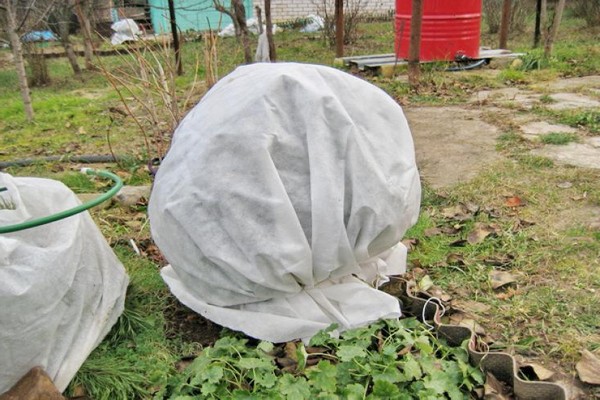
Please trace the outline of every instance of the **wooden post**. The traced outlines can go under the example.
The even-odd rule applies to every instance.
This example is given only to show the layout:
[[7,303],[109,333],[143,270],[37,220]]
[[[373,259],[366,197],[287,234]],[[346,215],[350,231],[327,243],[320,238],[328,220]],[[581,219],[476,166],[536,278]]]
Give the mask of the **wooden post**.
[[344,0],[335,0],[335,19],[336,41],[336,57],[343,57],[344,53],[344,13],[343,9],[344,5]]
[[269,46],[269,56],[271,62],[276,62],[276,50],[273,37],[273,29],[271,11],[271,0],[264,0],[265,14],[267,34],[267,38]]
[[511,0],[504,0],[503,4],[501,24],[500,28],[499,49],[507,49],[507,44],[510,22],[511,4]]
[[168,0],[169,13],[171,30],[173,41],[174,50],[175,54],[176,68],[177,75],[183,75],[183,71],[181,59],[180,47],[179,38],[176,20],[176,16],[174,6],[174,0]]
[[413,89],[418,86],[420,77],[420,52],[421,32],[423,12],[424,3],[423,0],[412,0],[412,11],[410,27],[410,43],[409,48],[408,71],[409,84]]

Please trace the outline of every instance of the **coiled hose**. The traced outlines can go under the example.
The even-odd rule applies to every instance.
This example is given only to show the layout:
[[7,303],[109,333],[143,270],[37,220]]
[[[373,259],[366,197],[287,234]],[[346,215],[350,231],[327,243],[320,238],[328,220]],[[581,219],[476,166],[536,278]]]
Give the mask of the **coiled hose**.
[[47,216],[38,218],[12,225],[4,226],[0,226],[0,234],[15,232],[43,225],[63,219],[87,210],[111,198],[122,188],[123,184],[122,180],[116,175],[110,172],[103,170],[96,171],[96,170],[89,168],[83,168],[80,172],[90,175],[100,176],[101,177],[111,179],[114,183],[110,190],[98,197],[78,206]]

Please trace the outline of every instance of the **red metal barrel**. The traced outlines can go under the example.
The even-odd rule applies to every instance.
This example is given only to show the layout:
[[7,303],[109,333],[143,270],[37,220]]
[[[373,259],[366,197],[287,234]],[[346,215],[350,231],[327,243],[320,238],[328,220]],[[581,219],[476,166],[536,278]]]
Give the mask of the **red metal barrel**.
[[[450,61],[462,56],[470,58],[478,58],[479,52],[481,16],[481,0],[423,0],[424,4],[421,39],[420,56],[420,61]],[[396,8],[395,23],[396,27],[395,46],[397,58],[408,59],[410,36],[410,26],[412,11],[412,0],[396,0]]]

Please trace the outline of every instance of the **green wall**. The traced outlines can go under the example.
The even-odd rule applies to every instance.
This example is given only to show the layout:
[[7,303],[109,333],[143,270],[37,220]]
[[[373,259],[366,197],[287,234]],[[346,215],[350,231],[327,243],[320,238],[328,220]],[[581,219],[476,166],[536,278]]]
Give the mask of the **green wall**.
[[[190,30],[199,31],[211,29],[215,30],[220,30],[231,23],[231,19],[227,16],[216,11],[214,8],[212,0],[174,0],[176,18],[178,29],[183,32]],[[168,4],[168,0],[149,0],[152,24],[156,34],[171,32],[170,26]],[[246,9],[246,17],[250,18],[253,14],[252,0],[244,0],[244,5]],[[226,7],[230,5],[228,0],[221,1]]]

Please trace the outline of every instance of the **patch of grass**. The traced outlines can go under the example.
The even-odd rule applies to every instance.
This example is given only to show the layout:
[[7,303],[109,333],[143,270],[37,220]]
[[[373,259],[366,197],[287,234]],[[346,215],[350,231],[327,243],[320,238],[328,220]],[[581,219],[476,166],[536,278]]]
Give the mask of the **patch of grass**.
[[88,193],[93,192],[97,189],[95,183],[91,180],[90,176],[82,173],[74,172],[69,172],[58,176],[57,179],[64,183],[67,186],[76,193]]
[[600,111],[596,110],[581,110],[579,111],[563,112],[559,114],[559,120],[563,123],[567,124],[574,127],[582,127],[587,129],[594,133],[600,133]]
[[524,154],[517,157],[518,161],[521,165],[538,169],[550,168],[554,166],[554,162],[550,159],[546,157],[533,155],[529,154]]
[[539,70],[548,68],[550,64],[548,60],[543,56],[543,52],[541,50],[537,50],[533,49],[535,50],[530,51],[521,57],[522,63],[518,69],[525,71]]
[[540,97],[539,101],[543,104],[551,104],[556,102],[550,95],[546,94],[545,94],[541,96]]
[[174,364],[180,356],[180,343],[168,341],[165,336],[165,323],[163,313],[170,295],[161,278],[155,265],[147,259],[137,256],[129,247],[117,246],[115,250],[130,276],[130,282],[125,303],[125,310],[100,346],[91,354],[70,384],[67,393],[71,395],[82,392],[93,399],[128,399],[147,398],[154,388],[166,385],[168,378],[173,372]]
[[551,119],[559,123],[565,124],[577,128],[586,129],[595,134],[600,132],[600,111],[593,109],[558,110],[551,110],[544,107],[534,107],[532,110],[537,114]]
[[122,359],[114,356],[98,356],[94,355],[88,359],[80,369],[67,390],[67,395],[73,396],[82,393],[96,400],[129,399],[136,399],[144,397],[148,395],[148,390],[146,386],[144,371],[135,370],[132,365],[124,363]]
[[575,134],[571,133],[553,132],[540,136],[540,141],[545,144],[556,145],[564,145],[572,142],[576,142],[579,140],[579,136]]
[[[575,212],[577,208],[598,207],[597,199],[573,200],[575,195],[600,189],[599,171],[548,165],[545,160],[535,159],[524,162],[524,158],[517,157],[518,162],[507,161],[496,164],[471,181],[454,187],[444,193],[445,203],[425,205],[417,225],[409,231],[411,237],[418,239],[418,244],[409,253],[411,262],[422,267],[443,290],[461,300],[466,299],[489,305],[490,310],[479,312],[476,320],[490,333],[495,334],[495,348],[514,352],[530,358],[559,363],[565,368],[573,368],[584,348],[593,348],[600,338],[596,328],[600,323],[600,317],[595,310],[599,307],[600,272],[599,263],[600,244],[598,232],[586,227],[592,217],[589,212]],[[483,242],[456,247],[449,244],[467,237],[475,222],[496,224],[500,227],[498,235],[487,237]],[[459,202],[480,205],[480,212],[466,221],[449,220],[443,216],[443,209]],[[492,289],[488,274],[495,269],[508,271],[515,276],[517,283],[510,288]],[[456,224],[462,227],[458,234],[426,236],[426,229]],[[526,202],[524,206],[513,208],[505,206],[506,196],[517,195]],[[572,189],[561,189],[558,184],[567,181],[574,183]],[[498,267],[489,260],[507,260],[507,264]],[[522,221],[528,221],[534,225],[522,225]]]
[[521,149],[526,143],[525,139],[519,134],[511,130],[511,131],[502,134],[498,137],[497,142],[496,149],[499,151],[511,153],[513,154]]
[[528,75],[524,71],[509,69],[505,69],[498,74],[497,79],[505,84],[513,85],[524,84],[530,83],[530,79]]

